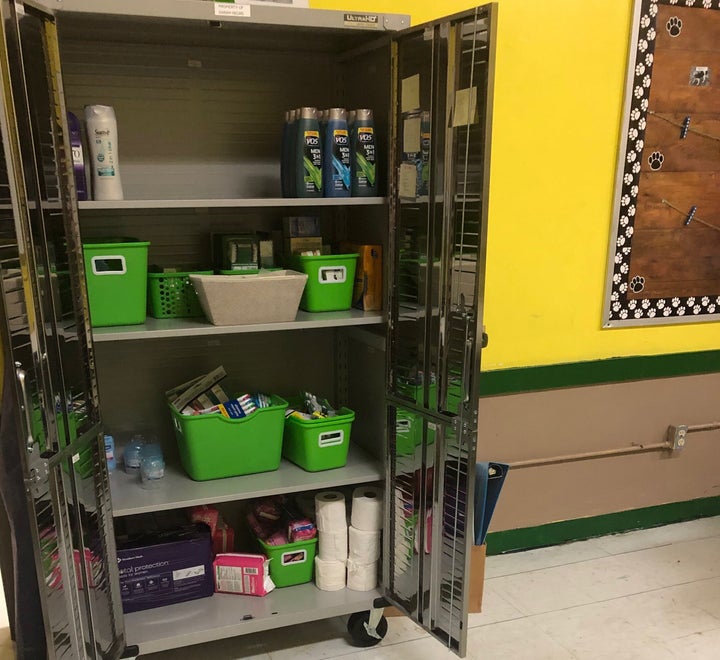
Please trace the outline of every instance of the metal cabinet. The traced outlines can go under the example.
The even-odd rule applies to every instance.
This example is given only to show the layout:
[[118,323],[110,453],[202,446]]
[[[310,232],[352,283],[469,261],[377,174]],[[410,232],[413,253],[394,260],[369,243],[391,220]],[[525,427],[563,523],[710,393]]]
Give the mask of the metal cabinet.
[[[465,652],[475,455],[496,9],[493,4],[410,29],[408,17],[236,5],[188,0],[64,1],[61,6],[3,0],[0,47],[2,154],[0,267],[6,383],[19,420],[0,440],[20,453],[48,648],[51,657],[110,657],[161,650],[394,603],[459,655]],[[279,589],[263,599],[223,596],[122,616],[113,535],[113,517],[213,502],[232,502],[272,493],[294,492],[377,481],[385,481],[386,513],[381,585],[375,593],[321,592],[312,584]],[[386,298],[383,312],[300,313],[294,322],[264,326],[213,326],[201,321],[150,319],[142,326],[90,328],[80,236],[137,235],[151,241],[152,259],[165,264],[203,260],[209,232],[234,227],[271,230],[283,215],[316,214],[332,238],[384,245]],[[252,378],[254,386],[280,391],[305,387],[331,392],[359,413],[347,468],[314,474],[285,463],[277,473],[197,483],[170,462],[164,490],[148,498],[121,473],[107,473],[102,442],[103,431],[150,424],[163,435],[169,421],[156,393],[220,361]],[[379,198],[299,200],[278,197],[281,111],[299,105],[373,107],[384,170]],[[125,200],[76,202],[65,113],[96,101],[115,106],[118,115]],[[412,156],[419,136],[425,151],[424,164]],[[163,438],[171,457],[173,441]]]

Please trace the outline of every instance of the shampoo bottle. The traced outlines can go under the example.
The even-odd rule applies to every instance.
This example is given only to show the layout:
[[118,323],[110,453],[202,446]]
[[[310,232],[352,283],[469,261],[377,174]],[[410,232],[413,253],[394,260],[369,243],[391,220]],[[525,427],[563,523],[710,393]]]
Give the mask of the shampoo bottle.
[[283,127],[281,153],[281,193],[283,197],[289,197],[288,184],[288,174],[290,159],[290,128],[291,122],[294,117],[294,110],[285,112],[285,119]]
[[95,200],[123,200],[123,194],[119,168],[117,126],[114,109],[109,106],[99,105],[85,106],[85,118],[92,175],[93,195]]
[[322,149],[319,126],[316,109],[311,107],[302,107],[299,111],[295,124],[296,146],[294,158],[294,191],[296,197],[305,198],[315,198],[322,197]]
[[341,108],[333,108],[328,111],[328,118],[323,151],[323,185],[325,197],[349,197],[351,193],[350,150],[350,144],[345,110]]
[[359,197],[372,197],[377,196],[377,161],[376,142],[372,109],[357,109],[352,134],[351,166],[352,170],[352,195]]

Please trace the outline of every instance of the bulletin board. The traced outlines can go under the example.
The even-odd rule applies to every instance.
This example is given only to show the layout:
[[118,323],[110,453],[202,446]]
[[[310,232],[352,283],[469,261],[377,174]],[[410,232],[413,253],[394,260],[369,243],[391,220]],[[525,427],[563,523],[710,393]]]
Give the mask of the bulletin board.
[[636,0],[615,194],[615,200],[603,321],[604,327],[720,320],[720,0]]

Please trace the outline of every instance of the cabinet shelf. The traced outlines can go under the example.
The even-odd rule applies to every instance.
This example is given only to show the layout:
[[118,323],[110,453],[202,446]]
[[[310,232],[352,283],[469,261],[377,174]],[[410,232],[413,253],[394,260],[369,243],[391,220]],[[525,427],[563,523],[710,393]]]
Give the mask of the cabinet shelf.
[[320,591],[313,582],[301,585],[277,589],[263,597],[217,594],[210,597],[188,602],[125,615],[125,628],[128,645],[138,645],[141,654],[150,653],[301,623],[343,615],[370,609],[374,599],[381,595],[378,590],[358,592],[347,589],[332,592]]
[[179,466],[167,465],[163,486],[156,490],[144,490],[136,478],[118,469],[110,474],[111,491],[114,517],[168,510],[184,507],[230,501],[236,501],[278,494],[324,489],[341,486],[382,480],[382,468],[379,462],[358,446],[351,443],[346,467],[319,472],[308,472],[284,459],[277,471],[199,482],[191,480]]
[[349,198],[320,198],[316,199],[296,198],[257,198],[235,199],[176,199],[100,201],[78,201],[78,209],[83,210],[116,210],[120,211],[154,209],[228,208],[293,208],[367,206],[376,206],[388,204],[388,200],[384,197],[353,197]]
[[278,331],[380,324],[384,319],[382,312],[368,312],[352,309],[335,312],[311,313],[299,310],[294,321],[277,323],[221,326],[213,325],[203,319],[158,319],[147,317],[145,324],[93,328],[93,338],[96,343],[126,340],[164,339],[166,338]]

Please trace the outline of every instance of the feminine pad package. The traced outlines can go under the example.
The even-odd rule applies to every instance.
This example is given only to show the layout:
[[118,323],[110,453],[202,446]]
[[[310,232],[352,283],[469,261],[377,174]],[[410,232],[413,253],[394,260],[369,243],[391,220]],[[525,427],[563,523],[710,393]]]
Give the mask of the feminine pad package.
[[204,525],[173,525],[168,527],[149,515],[141,533],[124,533],[121,529],[117,537],[117,552],[123,612],[128,613],[211,596],[214,592],[210,530]]
[[217,555],[213,564],[215,580],[215,588],[217,592],[259,596],[264,596],[276,587],[269,575],[269,561],[264,555],[231,553]]

